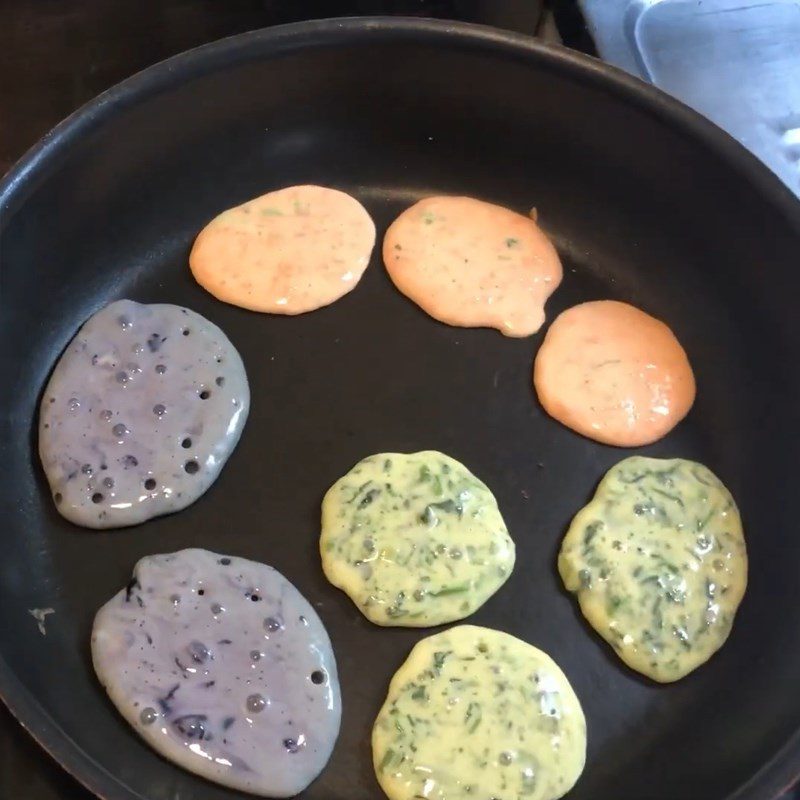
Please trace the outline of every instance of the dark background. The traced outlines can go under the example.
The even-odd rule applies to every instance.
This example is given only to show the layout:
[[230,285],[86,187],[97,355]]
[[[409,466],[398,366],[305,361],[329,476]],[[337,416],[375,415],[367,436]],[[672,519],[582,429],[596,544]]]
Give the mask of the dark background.
[[0,174],[4,173],[38,139],[62,119],[107,88],[150,65],[192,47],[246,31],[299,20],[349,15],[394,14],[448,18],[485,23],[534,35],[541,17],[541,0],[339,0],[84,0],[75,3],[64,0],[0,0]]
[[[323,0],[97,0],[70,3],[63,0],[0,0],[0,174],[5,173],[26,150],[63,118],[107,88],[151,64],[192,47],[244,31],[297,20],[357,14],[390,13],[466,20],[554,38],[552,25],[543,24],[542,4],[537,0],[387,0],[383,2]],[[37,747],[0,703],[0,798],[30,798],[34,800],[88,800],[91,796]],[[587,52],[594,51],[574,2],[550,2],[549,6],[565,44]]]

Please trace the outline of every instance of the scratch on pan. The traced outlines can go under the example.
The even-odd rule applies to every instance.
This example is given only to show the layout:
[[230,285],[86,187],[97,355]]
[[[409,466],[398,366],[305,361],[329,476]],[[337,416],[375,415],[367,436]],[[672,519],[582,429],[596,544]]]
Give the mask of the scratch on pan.
[[29,609],[29,613],[36,619],[39,632],[44,636],[46,636],[45,619],[47,615],[55,613],[54,608],[35,608],[33,609]]

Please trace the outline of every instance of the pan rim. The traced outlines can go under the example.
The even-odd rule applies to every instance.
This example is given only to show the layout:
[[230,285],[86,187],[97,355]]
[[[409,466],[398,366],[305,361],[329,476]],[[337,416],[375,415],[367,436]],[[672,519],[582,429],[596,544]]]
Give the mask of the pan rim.
[[[524,34],[469,23],[431,19],[380,16],[323,19],[265,28],[233,36],[194,48],[157,63],[120,82],[75,111],[30,148],[0,180],[0,214],[5,220],[13,216],[15,202],[47,175],[47,169],[83,135],[128,105],[133,105],[166,88],[240,60],[268,59],[279,52],[291,52],[311,47],[324,47],[342,41],[363,41],[368,37],[467,47],[528,62],[533,68],[553,70],[613,95],[617,100],[655,117],[658,122],[703,145],[713,157],[744,177],[761,197],[800,236],[800,206],[796,197],[766,166],[722,129],[670,96],[616,68],[565,47],[544,44]],[[142,796],[116,778],[71,739],[27,690],[0,653],[0,697],[17,721],[59,765],[94,794],[105,800],[145,800]],[[786,790],[800,777],[800,728],[748,781],[729,795],[728,800],[762,800]],[[0,220],[0,236],[6,224]]]

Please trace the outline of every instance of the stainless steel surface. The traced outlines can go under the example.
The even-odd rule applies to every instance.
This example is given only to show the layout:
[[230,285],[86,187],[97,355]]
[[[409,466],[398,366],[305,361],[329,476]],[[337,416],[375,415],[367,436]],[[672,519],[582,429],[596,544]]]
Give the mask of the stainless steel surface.
[[799,197],[800,193],[800,0],[779,0],[745,3],[740,0],[579,0],[602,58],[664,89],[717,123],[763,160]]

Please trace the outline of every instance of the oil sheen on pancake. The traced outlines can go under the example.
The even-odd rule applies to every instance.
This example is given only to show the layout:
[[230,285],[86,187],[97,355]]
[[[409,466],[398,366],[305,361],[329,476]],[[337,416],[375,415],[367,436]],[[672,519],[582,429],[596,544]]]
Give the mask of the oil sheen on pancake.
[[209,223],[198,235],[190,255],[190,267],[197,282],[220,300],[255,311],[292,315],[303,313],[328,305],[354,289],[366,269],[375,241],[375,227],[368,213],[356,199],[341,191],[313,185],[302,185],[274,191],[223,212]]
[[97,676],[122,716],[155,751],[183,768],[228,787],[269,797],[290,797],[302,791],[322,771],[330,756],[339,731],[341,706],[336,666],[327,631],[309,602],[279,573],[265,564],[191,548],[171,554],[149,556],[138,561],[130,583],[97,612],[92,633],[92,657]]
[[508,336],[523,337],[537,332],[545,320],[544,304],[562,280],[562,268],[557,252],[547,237],[532,219],[502,207],[468,197],[431,197],[420,201],[400,215],[387,230],[383,246],[383,257],[388,273],[398,289],[434,318],[450,325],[465,327],[493,327]]
[[122,299],[100,310],[86,322],[60,358],[42,398],[39,429],[39,453],[58,512],[76,524],[92,528],[123,527],[184,508],[199,498],[214,482],[238,441],[249,412],[249,388],[242,360],[231,342],[217,326],[186,308],[168,304],[145,305]]

